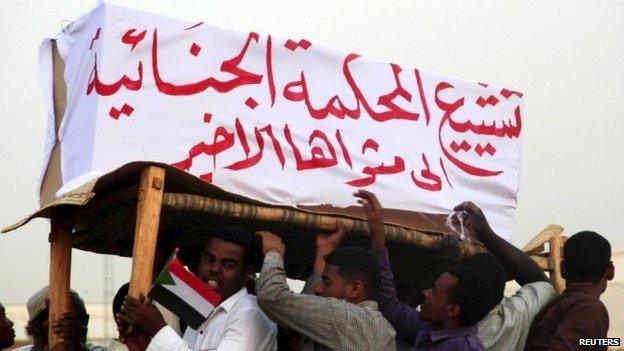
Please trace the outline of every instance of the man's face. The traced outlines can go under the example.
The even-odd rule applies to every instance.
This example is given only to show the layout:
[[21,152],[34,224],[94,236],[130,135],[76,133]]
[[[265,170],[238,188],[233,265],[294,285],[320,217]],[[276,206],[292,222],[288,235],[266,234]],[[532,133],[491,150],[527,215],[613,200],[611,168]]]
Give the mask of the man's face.
[[450,294],[452,290],[457,284],[457,278],[448,272],[445,272],[437,278],[432,287],[424,291],[424,301],[421,307],[421,318],[435,324],[439,322],[442,322],[452,317],[454,311],[458,306],[450,301]]
[[0,304],[0,349],[7,348],[13,345],[15,336],[15,331],[13,328],[13,322],[6,316],[6,312],[4,307]]
[[244,248],[235,244],[215,238],[210,240],[200,257],[198,268],[198,274],[201,280],[212,287],[225,299],[231,296],[244,287],[251,269],[246,266],[243,260],[244,254]]
[[314,291],[315,295],[325,297],[329,297],[347,300],[347,293],[351,285],[349,281],[342,277],[337,266],[331,264],[327,264],[321,277],[321,281],[315,286]]

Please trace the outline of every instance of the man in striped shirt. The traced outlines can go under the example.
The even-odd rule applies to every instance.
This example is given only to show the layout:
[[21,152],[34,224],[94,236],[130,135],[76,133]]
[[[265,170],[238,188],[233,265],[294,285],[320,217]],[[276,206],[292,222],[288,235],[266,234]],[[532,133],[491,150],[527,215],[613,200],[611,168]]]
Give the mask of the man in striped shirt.
[[344,238],[345,232],[342,226],[337,232],[330,235],[318,234],[316,242],[316,254],[312,276],[307,281],[301,294],[294,293],[287,285],[283,259],[285,252],[285,246],[279,237],[267,232],[260,232],[263,240],[264,263],[257,284],[258,303],[268,316],[281,325],[304,335],[302,350],[395,350],[395,331],[378,310],[375,300],[380,277],[379,265],[375,256],[360,248],[336,248]]

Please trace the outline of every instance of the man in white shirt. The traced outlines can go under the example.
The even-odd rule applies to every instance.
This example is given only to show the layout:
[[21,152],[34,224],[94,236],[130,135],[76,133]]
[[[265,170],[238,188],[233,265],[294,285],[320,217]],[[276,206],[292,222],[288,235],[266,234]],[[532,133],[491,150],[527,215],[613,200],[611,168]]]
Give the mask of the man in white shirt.
[[253,262],[255,250],[259,250],[259,241],[253,234],[240,227],[222,227],[214,230],[199,260],[197,272],[200,279],[212,287],[221,295],[223,300],[197,330],[187,328],[182,339],[171,327],[168,327],[162,316],[154,306],[143,304],[138,300],[128,296],[122,308],[121,318],[127,323],[135,326],[153,337],[146,350],[157,351],[216,350],[227,350],[272,351],[276,349],[277,326],[258,308],[255,296],[248,293],[245,286],[250,276],[255,272]]

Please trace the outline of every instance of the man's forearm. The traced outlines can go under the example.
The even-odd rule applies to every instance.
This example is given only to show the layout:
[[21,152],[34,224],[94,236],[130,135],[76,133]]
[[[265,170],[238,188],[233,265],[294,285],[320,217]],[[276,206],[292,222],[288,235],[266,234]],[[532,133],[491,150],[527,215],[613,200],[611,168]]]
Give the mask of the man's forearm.
[[334,299],[329,299],[311,294],[298,294],[291,291],[287,284],[284,270],[282,257],[276,253],[271,252],[266,255],[262,269],[257,281],[257,301],[262,310],[275,322],[297,331],[324,345],[330,345],[334,349],[339,349],[334,342],[341,340],[335,325],[346,325],[347,312],[345,307],[346,302],[341,303]]
[[379,310],[395,329],[397,336],[407,341],[411,344],[414,343],[419,330],[424,327],[420,319],[419,313],[415,309],[408,305],[403,303],[398,299],[393,275],[390,266],[388,252],[385,248],[379,251],[374,252],[378,258],[380,266],[381,280],[377,295],[377,301],[379,305]]
[[283,267],[283,259],[280,253],[276,251],[269,251],[265,256],[264,262],[259,276],[256,281],[256,290],[258,301],[263,300],[271,301],[278,300],[288,294],[293,293],[287,285],[286,274]]
[[377,221],[373,221],[369,220],[368,225],[369,225],[369,229],[371,233],[371,251],[378,252],[385,249],[386,245],[385,244],[385,228],[381,219]]
[[373,232],[371,236],[371,245],[370,249],[374,252],[378,252],[384,250],[386,246],[385,245],[385,233],[382,229],[381,235]]
[[316,251],[313,267],[313,273],[316,274],[322,274],[325,268],[326,263],[325,262],[325,253],[321,252],[318,252],[318,250]]
[[499,259],[505,268],[521,286],[530,283],[541,281],[549,281],[541,268],[525,253],[497,235],[491,230],[480,233],[479,238],[489,251]]

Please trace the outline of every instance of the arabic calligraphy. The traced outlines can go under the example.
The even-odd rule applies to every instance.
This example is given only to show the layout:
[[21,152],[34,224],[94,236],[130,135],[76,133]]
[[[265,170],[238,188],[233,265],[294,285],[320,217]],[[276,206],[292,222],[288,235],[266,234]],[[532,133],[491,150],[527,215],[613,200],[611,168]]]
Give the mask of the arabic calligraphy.
[[[476,83],[469,90],[439,76],[434,80],[417,69],[406,69],[397,64],[374,63],[374,81],[369,73],[363,73],[361,56],[354,53],[345,54],[324,67],[338,84],[328,84],[322,75],[311,73],[310,67],[327,61],[323,49],[306,39],[278,39],[253,32],[245,33],[235,45],[230,44],[217,56],[197,33],[206,30],[206,24],[200,22],[179,30],[178,36],[188,35],[190,39],[174,57],[170,49],[162,51],[170,42],[170,35],[157,28],[125,28],[111,34],[99,27],[88,39],[92,67],[84,94],[109,97],[122,92],[129,98],[147,88],[169,98],[184,99],[191,96],[205,96],[211,103],[214,96],[241,96],[240,104],[248,107],[226,114],[202,111],[192,118],[202,121],[209,127],[172,165],[189,172],[198,157],[210,157],[212,166],[199,173],[202,179],[211,182],[215,172],[222,170],[236,172],[260,166],[268,153],[277,163],[271,166],[282,171],[290,167],[299,173],[340,167],[344,185],[355,188],[371,186],[382,177],[389,177],[427,192],[438,192],[447,187],[453,190],[453,177],[461,174],[481,178],[495,177],[505,172],[496,161],[508,140],[520,137],[522,126],[520,101],[522,94],[514,90],[495,88],[484,83]],[[102,46],[93,44],[110,34],[127,54],[128,71],[113,78],[100,61]],[[418,129],[423,143],[437,144],[437,151],[396,147],[405,141],[380,138],[375,134],[394,127]],[[110,106],[109,116],[116,123],[125,123],[141,112],[141,107],[130,102]],[[184,75],[176,75],[172,68],[181,56],[207,68],[201,71],[186,69]],[[288,122],[276,122],[271,119],[285,105],[304,112],[291,116]],[[313,124],[299,125],[298,120],[310,118]],[[364,120],[369,129],[355,132]],[[226,162],[217,160],[226,153],[231,153]],[[316,61],[305,61],[314,56]]]

